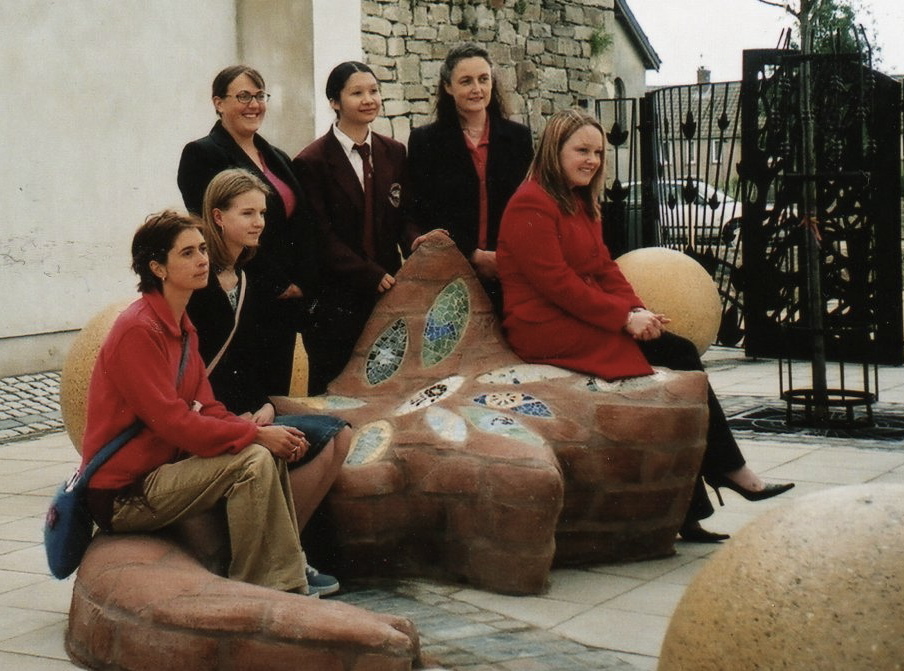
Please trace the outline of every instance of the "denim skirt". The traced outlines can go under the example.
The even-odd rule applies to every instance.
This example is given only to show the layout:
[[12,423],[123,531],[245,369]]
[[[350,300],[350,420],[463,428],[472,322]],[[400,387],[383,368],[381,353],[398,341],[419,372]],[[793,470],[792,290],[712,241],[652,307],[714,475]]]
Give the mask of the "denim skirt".
[[350,425],[346,420],[327,415],[283,415],[275,417],[274,424],[296,428],[303,432],[310,446],[304,456],[297,461],[288,464],[288,468],[291,470],[308,463],[318,456],[327,443],[343,428]]

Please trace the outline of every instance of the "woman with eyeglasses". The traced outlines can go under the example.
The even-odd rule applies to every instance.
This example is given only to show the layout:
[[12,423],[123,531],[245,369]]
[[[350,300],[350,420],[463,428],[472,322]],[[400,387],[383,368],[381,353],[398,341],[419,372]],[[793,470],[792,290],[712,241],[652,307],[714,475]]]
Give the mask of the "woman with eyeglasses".
[[500,221],[507,202],[524,178],[533,154],[531,132],[526,126],[508,119],[507,106],[487,49],[473,43],[464,43],[451,49],[444,60],[436,93],[434,122],[412,130],[408,144],[408,164],[412,182],[414,218],[421,230],[446,229],[461,252],[470,262],[489,297],[497,314],[501,315],[502,297],[496,264],[496,245]]
[[201,215],[205,189],[216,174],[228,168],[244,168],[262,180],[271,189],[267,199],[267,225],[261,236],[259,252],[248,266],[254,280],[264,292],[278,299],[277,306],[259,325],[258,336],[262,348],[268,355],[267,386],[271,394],[288,394],[290,384],[296,331],[304,329],[307,315],[317,290],[317,229],[314,217],[300,185],[292,172],[290,156],[262,138],[259,131],[266,114],[269,95],[260,72],[246,65],[232,65],[218,73],[212,83],[212,102],[218,119],[207,136],[188,143],[183,150],[178,170],[178,185],[187,209],[193,213]]
[[379,296],[392,289],[404,255],[408,256],[419,233],[406,215],[404,204],[408,188],[405,147],[400,142],[372,131],[370,125],[381,112],[382,104],[378,80],[370,67],[357,61],[346,61],[333,68],[326,81],[326,96],[337,117],[327,132],[304,149],[292,162],[324,230],[323,287],[316,317],[305,340],[309,356],[309,394],[319,394],[345,367]]

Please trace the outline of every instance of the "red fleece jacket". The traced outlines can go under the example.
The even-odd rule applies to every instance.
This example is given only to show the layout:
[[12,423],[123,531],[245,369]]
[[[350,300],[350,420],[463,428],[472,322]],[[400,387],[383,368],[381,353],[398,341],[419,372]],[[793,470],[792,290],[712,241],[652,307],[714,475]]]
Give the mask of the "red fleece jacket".
[[[161,465],[173,462],[191,454],[206,457],[238,452],[254,441],[257,429],[254,424],[231,413],[214,398],[198,349],[197,334],[187,315],[183,315],[181,326],[176,324],[171,311],[162,294],[151,292],[140,297],[119,316],[100,349],[89,386],[86,429],[83,441],[83,465],[109,441],[138,418],[147,426],[121,449],[91,478],[90,487],[100,489],[118,489],[139,481]],[[181,383],[176,387],[183,330],[189,334],[189,356]],[[196,400],[201,410],[193,410]]]

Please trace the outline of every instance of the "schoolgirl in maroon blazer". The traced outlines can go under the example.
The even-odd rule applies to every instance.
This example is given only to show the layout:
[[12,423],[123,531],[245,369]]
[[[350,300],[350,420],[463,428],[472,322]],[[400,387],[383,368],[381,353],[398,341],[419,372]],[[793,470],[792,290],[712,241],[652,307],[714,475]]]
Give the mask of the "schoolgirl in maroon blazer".
[[392,289],[403,258],[409,254],[418,232],[407,216],[403,205],[408,187],[405,147],[400,142],[372,131],[369,124],[380,114],[382,104],[378,82],[372,70],[362,62],[348,61],[335,66],[327,79],[326,94],[330,105],[336,113],[336,121],[327,132],[300,152],[293,162],[294,169],[316,215],[324,242],[320,257],[322,291],[310,330],[306,335],[305,343],[309,357],[309,394],[324,392],[327,384],[341,372],[347,362],[379,295]]

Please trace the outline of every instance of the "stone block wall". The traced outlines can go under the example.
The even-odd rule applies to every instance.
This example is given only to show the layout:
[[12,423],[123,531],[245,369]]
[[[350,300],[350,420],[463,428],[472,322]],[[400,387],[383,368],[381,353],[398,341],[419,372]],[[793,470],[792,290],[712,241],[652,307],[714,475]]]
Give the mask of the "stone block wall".
[[595,31],[617,34],[611,0],[363,0],[362,5],[362,40],[365,59],[380,79],[384,105],[383,116],[376,125],[377,130],[405,142],[411,129],[429,122],[441,63],[450,47],[462,41],[474,41],[487,47],[496,65],[498,79],[507,94],[513,116],[537,131],[543,127],[543,119],[558,110],[579,105],[583,101],[613,96],[611,59],[592,53],[591,39]]

